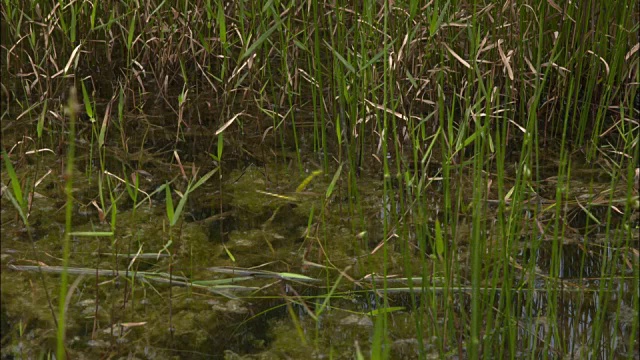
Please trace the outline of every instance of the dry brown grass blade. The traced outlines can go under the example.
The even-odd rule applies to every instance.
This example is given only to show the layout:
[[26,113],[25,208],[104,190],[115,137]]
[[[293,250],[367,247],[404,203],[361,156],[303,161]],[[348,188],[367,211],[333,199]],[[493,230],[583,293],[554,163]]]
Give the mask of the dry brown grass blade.
[[600,56],[596,54],[592,51],[591,50],[587,50],[587,53],[589,53],[595,56],[602,62],[603,62],[604,66],[605,66],[607,75],[609,74],[610,70],[608,63]]
[[548,4],[553,8],[563,15],[563,19],[565,17],[572,21],[574,24],[575,22],[575,20],[568,15],[561,7],[552,0],[547,0]]
[[179,155],[175,149],[173,152],[175,158],[178,163],[179,168],[184,179],[188,181],[188,177],[186,175],[186,173],[180,159]]
[[26,34],[16,41],[16,43],[7,51],[6,62],[6,67],[9,68],[10,66],[10,61],[11,57],[10,56],[18,45],[22,42],[21,41],[29,36],[29,34]]
[[572,72],[568,69],[555,63],[556,62],[547,62],[540,65],[543,67],[551,66],[563,72],[571,73]]
[[453,50],[445,43],[442,43],[449,52],[464,66],[469,69],[471,69],[471,67],[469,63],[463,59]]
[[396,233],[392,233],[385,239],[380,242],[370,253],[372,255],[374,254],[380,249],[389,241],[394,238],[398,238],[399,237]]
[[[125,180],[110,172],[106,170],[103,173],[106,175],[111,177],[119,181],[123,184],[127,184]],[[136,190],[144,194],[149,201],[149,206],[151,206],[151,199],[150,195],[146,192],[139,188],[136,189]]]
[[505,54],[500,44],[504,41],[502,39],[498,41],[498,49],[500,57],[507,71],[510,80],[513,81],[514,79],[513,71],[509,63],[509,59],[508,58]]
[[232,74],[228,80],[227,79],[227,84],[230,84],[233,79],[241,72],[244,67],[247,67],[249,70],[252,66],[253,62],[257,55],[257,54],[254,53],[253,55],[249,56],[249,58],[240,65],[238,66],[233,70]]
[[218,135],[228,128],[239,116],[244,114],[244,111],[242,111],[234,116],[219,128],[215,133],[215,135]]
[[80,49],[82,45],[81,43],[80,45],[76,46],[76,47],[71,54],[67,63],[64,69],[64,74],[67,74],[69,69]]
[[538,75],[538,72],[526,56],[523,56],[523,58],[529,68],[533,74]]
[[405,34],[404,38],[396,59],[397,62],[401,62],[404,51],[405,46],[407,45],[408,37],[409,34]]
[[495,46],[495,44],[491,44],[485,47],[486,44],[488,40],[488,38],[489,37],[485,36],[478,46],[478,50],[476,54],[476,61],[477,61],[482,53],[488,50],[489,50]]
[[636,43],[632,48],[625,56],[625,61],[628,61],[630,57],[634,55],[639,49],[640,47],[640,43]]
[[101,209],[96,200],[93,200],[91,203],[94,207],[98,213],[100,222],[101,223],[103,224],[106,223],[106,217],[105,212]]
[[[364,101],[373,107],[379,110],[384,111],[400,119],[407,121],[409,120],[409,117],[405,115],[400,113],[384,107],[384,106],[376,104],[366,99]],[[418,120],[420,119],[419,117],[415,116],[411,116],[411,118]]]

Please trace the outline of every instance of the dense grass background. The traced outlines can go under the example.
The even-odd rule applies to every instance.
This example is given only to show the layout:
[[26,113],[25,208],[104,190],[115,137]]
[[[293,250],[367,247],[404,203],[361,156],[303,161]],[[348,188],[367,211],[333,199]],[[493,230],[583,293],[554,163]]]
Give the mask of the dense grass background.
[[[21,135],[32,137],[36,148],[66,152],[68,207],[72,202],[74,114],[89,127],[89,156],[103,174],[109,162],[121,162],[125,173],[140,169],[131,164],[131,149],[145,149],[148,138],[135,135],[144,127],[159,126],[172,129],[171,149],[188,150],[187,133],[217,129],[196,152],[181,155],[195,161],[199,153],[211,153],[215,167],[230,161],[245,139],[260,139],[275,163],[288,161],[292,150],[296,171],[304,177],[313,154],[326,174],[337,174],[339,193],[330,181],[322,214],[311,212],[309,222],[322,221],[334,197],[344,195],[353,233],[364,233],[370,220],[362,200],[362,179],[382,179],[382,238],[387,240],[366,249],[373,260],[363,260],[367,270],[381,276],[380,295],[393,288],[385,279],[395,252],[403,254],[402,275],[409,278],[407,302],[414,315],[418,356],[507,357],[634,357],[638,351],[638,210],[639,18],[638,1],[472,1],[317,2],[127,1],[4,1],[1,10],[2,129],[6,163],[2,183],[11,182],[12,203],[28,226],[26,196],[34,190],[37,176],[19,172],[27,147],[12,147]],[[383,312],[375,318],[370,357],[385,358],[393,339],[393,314]],[[103,214],[116,213],[117,193],[102,178],[99,205]],[[67,283],[61,282],[58,357],[63,357],[64,305]],[[172,230],[181,215],[167,185],[167,214]],[[566,307],[591,309],[583,318],[574,317]],[[138,193],[136,179],[127,184],[131,198]],[[80,105],[67,95],[71,86],[77,88]],[[379,308],[391,308],[387,296],[380,296]],[[196,182],[194,178],[182,190],[185,199]],[[68,242],[72,219],[68,212],[66,233]],[[327,275],[329,289],[337,279]],[[632,322],[620,320],[631,313]]]

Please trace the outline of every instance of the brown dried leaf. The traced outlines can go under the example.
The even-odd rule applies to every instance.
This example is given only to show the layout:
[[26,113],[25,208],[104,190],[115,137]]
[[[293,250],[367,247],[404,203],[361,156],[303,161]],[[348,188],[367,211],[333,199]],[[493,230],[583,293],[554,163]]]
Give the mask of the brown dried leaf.
[[501,46],[502,40],[498,40],[498,50],[502,61],[507,70],[508,75],[510,80],[513,81],[514,79],[513,71],[510,66],[509,61],[503,50]]
[[463,59],[454,51],[445,43],[443,43],[443,44],[450,53],[464,66],[469,69],[471,69],[471,67],[469,63]]

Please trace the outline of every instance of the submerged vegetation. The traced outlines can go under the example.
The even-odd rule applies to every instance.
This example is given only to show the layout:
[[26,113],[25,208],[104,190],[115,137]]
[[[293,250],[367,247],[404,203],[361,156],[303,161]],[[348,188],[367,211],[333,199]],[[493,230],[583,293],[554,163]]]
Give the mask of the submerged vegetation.
[[244,358],[419,358],[638,358],[640,273],[638,180],[640,176],[639,8],[637,1],[332,1],[168,1],[152,0],[27,2],[6,0],[1,3],[2,249],[2,358]]

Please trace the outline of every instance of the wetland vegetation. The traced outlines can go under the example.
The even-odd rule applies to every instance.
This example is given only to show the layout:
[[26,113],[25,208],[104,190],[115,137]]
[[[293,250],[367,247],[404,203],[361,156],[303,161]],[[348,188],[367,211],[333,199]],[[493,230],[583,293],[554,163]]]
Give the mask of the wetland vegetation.
[[1,238],[1,359],[296,359],[639,358],[640,228],[638,185],[640,174],[639,10],[638,1],[468,0],[324,1],[118,0],[2,1],[0,8],[2,169]]

